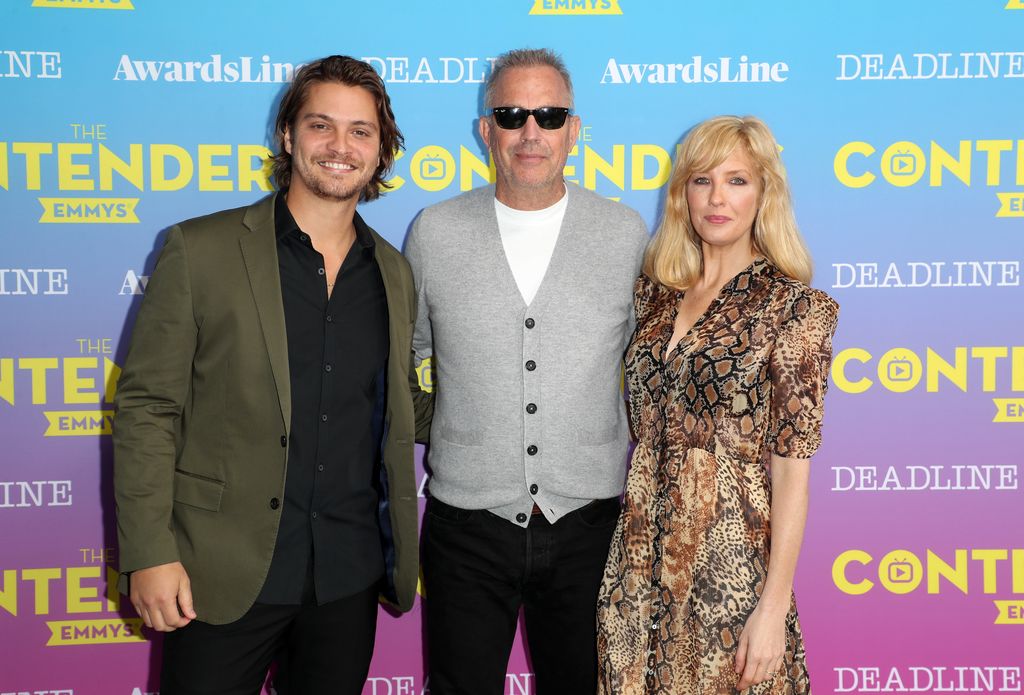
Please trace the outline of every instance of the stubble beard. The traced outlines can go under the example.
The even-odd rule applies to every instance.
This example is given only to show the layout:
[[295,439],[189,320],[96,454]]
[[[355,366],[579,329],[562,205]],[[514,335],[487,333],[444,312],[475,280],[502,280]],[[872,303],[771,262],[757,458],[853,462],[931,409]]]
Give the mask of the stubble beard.
[[295,173],[302,181],[304,185],[313,195],[324,200],[341,202],[350,200],[360,195],[372,178],[372,172],[367,173],[359,180],[348,185],[338,181],[331,181],[326,174],[322,176],[317,176],[319,165],[317,160],[293,167]]

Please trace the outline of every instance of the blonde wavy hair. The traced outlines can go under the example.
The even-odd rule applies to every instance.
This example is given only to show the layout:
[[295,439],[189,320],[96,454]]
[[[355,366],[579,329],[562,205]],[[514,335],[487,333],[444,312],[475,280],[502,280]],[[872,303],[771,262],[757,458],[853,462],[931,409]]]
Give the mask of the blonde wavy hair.
[[703,269],[701,241],[692,223],[685,190],[691,177],[698,172],[707,172],[722,163],[736,147],[743,146],[753,162],[761,184],[761,194],[753,226],[752,240],[755,253],[763,255],[788,277],[808,284],[812,276],[812,260],[795,221],[787,178],[776,140],[765,123],[756,117],[718,116],[700,123],[684,139],[671,174],[663,219],[645,255],[643,270],[645,275],[666,286],[682,290],[689,288],[697,281]]

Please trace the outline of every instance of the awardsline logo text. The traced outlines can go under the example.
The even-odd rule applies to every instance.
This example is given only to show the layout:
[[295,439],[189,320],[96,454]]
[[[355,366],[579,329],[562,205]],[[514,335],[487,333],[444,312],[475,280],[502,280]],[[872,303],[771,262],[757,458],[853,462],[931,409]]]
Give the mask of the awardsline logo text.
[[788,79],[789,65],[783,61],[769,62],[751,61],[746,54],[738,57],[723,57],[708,59],[702,56],[693,56],[687,63],[631,63],[609,58],[600,80],[600,84],[689,84],[712,83],[782,83]]

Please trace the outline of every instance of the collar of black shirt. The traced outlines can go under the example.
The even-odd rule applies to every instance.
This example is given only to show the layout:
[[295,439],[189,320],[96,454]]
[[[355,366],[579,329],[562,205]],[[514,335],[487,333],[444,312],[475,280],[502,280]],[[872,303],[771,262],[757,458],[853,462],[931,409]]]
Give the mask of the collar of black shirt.
[[[279,242],[288,235],[297,236],[304,241],[308,241],[308,237],[302,231],[295,220],[286,203],[287,189],[282,189],[276,195],[274,215],[276,237]],[[357,211],[354,215],[354,222],[358,244],[362,247],[364,257],[372,257],[375,247],[375,242],[370,229],[363,220]]]

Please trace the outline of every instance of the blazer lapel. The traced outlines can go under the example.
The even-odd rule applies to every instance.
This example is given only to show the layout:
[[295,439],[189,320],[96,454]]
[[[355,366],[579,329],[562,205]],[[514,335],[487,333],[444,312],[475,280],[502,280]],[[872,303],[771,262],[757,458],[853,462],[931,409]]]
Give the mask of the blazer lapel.
[[376,232],[371,230],[375,240],[375,256],[382,278],[388,307],[390,340],[392,345],[400,344],[403,336],[402,331],[407,330],[411,321],[408,310],[406,293],[408,289],[405,285],[396,261],[390,254],[381,251],[385,242]]
[[281,290],[273,212],[276,194],[270,196],[250,207],[243,218],[243,224],[251,231],[241,237],[239,241],[249,280],[250,287],[256,307],[279,398],[279,402],[286,431],[290,431],[291,404],[290,397],[290,375],[288,363],[286,325]]

